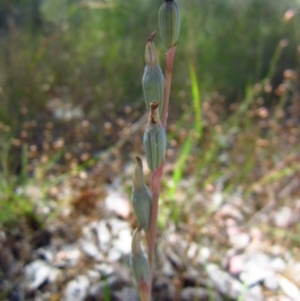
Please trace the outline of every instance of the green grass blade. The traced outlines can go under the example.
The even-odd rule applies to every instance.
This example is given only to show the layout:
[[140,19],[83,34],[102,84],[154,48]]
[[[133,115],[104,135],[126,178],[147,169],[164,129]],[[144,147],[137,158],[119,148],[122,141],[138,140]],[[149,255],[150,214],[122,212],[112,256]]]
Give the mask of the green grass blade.
[[200,91],[198,83],[195,69],[192,63],[190,61],[189,66],[189,75],[191,84],[192,94],[192,102],[194,111],[194,115],[195,129],[199,135],[199,138],[203,137],[202,136],[202,130],[203,126],[202,121],[201,100],[200,95]]

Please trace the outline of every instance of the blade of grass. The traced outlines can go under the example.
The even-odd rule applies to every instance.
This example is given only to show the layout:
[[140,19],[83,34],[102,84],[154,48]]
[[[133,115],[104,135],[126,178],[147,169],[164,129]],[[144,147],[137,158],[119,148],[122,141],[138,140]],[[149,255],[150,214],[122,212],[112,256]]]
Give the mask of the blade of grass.
[[[172,180],[172,185],[168,191],[168,199],[173,200],[173,202],[177,202],[175,200],[175,196],[178,185],[182,179],[183,175],[184,167],[186,163],[186,161],[189,156],[190,155],[193,144],[193,139],[192,137],[188,137],[181,150],[180,156],[179,157],[176,161],[176,163],[174,169]],[[178,220],[181,210],[181,206],[178,206],[178,204],[174,204],[173,208],[174,208],[171,213],[171,217],[175,224]]]
[[189,66],[189,75],[191,84],[192,96],[192,101],[194,112],[194,127],[197,132],[199,135],[199,139],[201,139],[202,135],[203,124],[202,123],[202,117],[201,104],[200,91],[197,79],[196,72],[194,65],[190,61]]
[[[203,127],[201,106],[200,91],[196,75],[196,71],[191,61],[189,64],[189,75],[191,84],[192,100],[193,109],[194,115],[194,124],[193,129],[195,129],[199,136],[199,140],[201,139]],[[191,153],[194,140],[190,135],[185,142],[182,148],[179,156],[175,164],[172,179],[172,185],[169,189],[167,193],[169,199],[173,200],[176,193],[176,189],[178,185],[182,179],[184,168],[186,161],[190,154]],[[178,218],[181,211],[178,206],[174,206],[174,208],[178,208],[172,211],[171,216],[174,222],[178,221]]]

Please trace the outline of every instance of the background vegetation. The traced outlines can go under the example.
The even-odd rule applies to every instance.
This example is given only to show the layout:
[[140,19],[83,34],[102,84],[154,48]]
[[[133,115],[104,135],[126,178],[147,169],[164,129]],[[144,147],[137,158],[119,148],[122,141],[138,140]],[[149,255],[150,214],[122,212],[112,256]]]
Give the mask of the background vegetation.
[[[132,152],[141,152],[141,147],[131,130],[143,113],[143,99],[141,85],[144,63],[144,47],[147,36],[157,28],[157,10],[162,0],[113,0],[109,1],[51,0],[36,1],[20,0],[0,2],[0,148],[1,154],[0,201],[3,205],[0,214],[0,221],[6,223],[26,214],[30,216],[34,210],[34,199],[26,193],[26,187],[40,186],[38,199],[47,202],[55,200],[52,188],[96,163],[104,152],[114,146],[122,147],[122,163],[128,161]],[[245,198],[255,194],[257,209],[263,207],[268,198],[268,186],[277,196],[299,173],[299,87],[297,75],[299,71],[300,5],[298,0],[273,1],[269,0],[178,0],[182,14],[182,26],[175,67],[171,97],[170,126],[168,159],[172,164],[165,186],[166,202],[180,201],[175,196],[183,179],[190,179],[192,184],[186,193],[192,200],[197,191],[216,189],[220,183],[226,193],[240,191]],[[171,212],[166,206],[165,217],[171,215],[175,221],[184,218],[180,210]],[[157,39],[157,46],[162,63],[165,50]],[[285,200],[298,192],[291,189],[281,197]],[[131,139],[122,145],[118,144],[129,132]]]

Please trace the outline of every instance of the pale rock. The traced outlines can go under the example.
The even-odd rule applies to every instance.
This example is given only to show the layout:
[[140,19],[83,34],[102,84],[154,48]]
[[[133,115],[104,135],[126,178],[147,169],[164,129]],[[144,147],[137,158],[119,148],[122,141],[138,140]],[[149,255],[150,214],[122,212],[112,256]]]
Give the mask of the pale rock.
[[198,244],[194,243],[196,242],[191,242],[186,254],[188,259],[192,260],[197,256],[199,249]]
[[102,278],[104,278],[110,276],[114,273],[114,267],[113,269],[112,265],[106,263],[103,263],[99,264],[95,264],[94,268],[96,268],[94,269],[100,273]]
[[163,263],[162,270],[162,274],[167,277],[173,277],[175,274],[174,270],[169,260],[165,260]]
[[242,283],[235,279],[230,275],[224,271],[221,270],[217,265],[213,264],[208,264],[207,267],[207,272],[211,280],[213,285],[218,291],[227,296],[234,299],[237,299],[243,291],[244,288]]
[[244,301],[264,301],[264,299],[262,291],[261,286],[257,285],[254,286],[249,288],[246,288],[246,289],[242,295],[243,296],[242,299]]
[[79,262],[82,255],[82,254],[77,245],[66,245],[57,253],[53,260],[54,265],[57,267],[76,267]]
[[132,238],[131,231],[129,228],[125,228],[119,232],[119,234],[115,240],[113,240],[113,246],[117,249],[124,255],[132,254],[131,253],[131,242]]
[[241,273],[240,278],[243,283],[248,286],[252,286],[264,281],[272,272],[271,268],[271,258],[266,255],[267,254],[261,253],[256,253],[248,257],[245,261],[245,265],[243,273]]
[[282,276],[281,276],[279,280],[279,285],[283,292],[294,301],[299,301],[300,299],[300,291],[298,287],[296,285],[286,278]]
[[279,279],[278,275],[273,272],[271,272],[264,280],[264,285],[268,290],[273,291],[277,291],[279,287]]
[[211,251],[208,247],[202,247],[200,250],[200,254],[199,254],[205,261],[208,260],[211,255],[212,252]]
[[80,275],[82,276],[79,276],[75,279],[69,282],[68,283],[65,290],[64,295],[64,301],[84,301],[87,296],[89,285],[89,280],[86,276]]
[[247,286],[252,286],[264,281],[269,275],[270,277],[270,270],[265,270],[265,269],[258,266],[254,266],[254,265],[245,270],[245,271],[241,273],[240,278],[243,283]]
[[116,262],[120,260],[122,256],[122,252],[119,249],[113,248],[111,249],[110,249],[107,255],[107,259],[111,262]]
[[[279,257],[277,257],[273,259],[270,264],[271,269],[275,271],[275,272],[282,273],[285,271],[287,266],[285,261],[281,258]],[[300,270],[299,271],[300,273]]]
[[292,262],[288,267],[288,268],[287,272],[290,278],[300,287],[300,263],[298,262]]
[[125,219],[128,218],[130,213],[131,209],[130,203],[125,193],[108,190],[107,196],[105,200],[105,204],[108,210],[109,210],[121,217]]
[[250,236],[249,234],[242,231],[238,226],[232,225],[233,226],[228,226],[226,230],[229,238],[229,240],[232,246],[237,249],[243,249],[247,247],[249,245],[250,241]]
[[91,283],[95,283],[95,282],[100,280],[101,276],[99,272],[94,270],[88,270],[86,274],[87,274],[87,276],[89,279]]
[[26,286],[28,290],[32,291],[37,289],[43,284],[47,282],[51,273],[52,267],[45,262],[45,261],[40,260],[36,260],[25,266],[24,271],[26,281],[27,285]]
[[53,261],[54,257],[54,251],[49,249],[50,248],[45,249],[47,248],[40,248],[36,250],[36,254],[38,258],[47,262],[50,263]]
[[126,221],[121,220],[117,218],[111,218],[106,221],[111,229],[111,231],[113,235],[117,235],[121,232],[120,231],[126,230],[130,230],[131,228],[128,222]]
[[81,239],[79,242],[81,249],[86,255],[92,258],[94,258],[98,256],[99,255],[99,251],[98,247],[94,244],[94,242],[87,240]]
[[280,228],[286,228],[291,225],[294,221],[294,213],[291,207],[284,206],[280,208],[278,208],[280,209],[273,213],[273,219],[276,226]]
[[103,220],[96,225],[97,239],[98,237],[99,246],[100,250],[104,251],[105,253],[110,247],[110,245],[109,244],[111,240],[111,234],[107,226],[107,221]]

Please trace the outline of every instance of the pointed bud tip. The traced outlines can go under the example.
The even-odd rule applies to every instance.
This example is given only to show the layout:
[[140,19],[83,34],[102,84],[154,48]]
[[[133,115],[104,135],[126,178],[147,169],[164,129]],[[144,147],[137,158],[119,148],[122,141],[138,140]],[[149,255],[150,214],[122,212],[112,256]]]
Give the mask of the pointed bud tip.
[[132,238],[132,255],[137,255],[141,253],[142,253],[141,246],[140,247],[141,239],[141,232],[142,228],[140,225],[134,232]]
[[[141,298],[143,293],[146,298],[147,295],[151,296],[147,293],[148,288],[150,288],[151,276],[149,262],[146,255],[143,251],[140,244],[141,244],[141,226],[134,231],[134,233],[132,239],[131,267],[134,277],[137,285],[138,285]],[[147,299],[143,299],[142,297],[142,300],[149,300]]]
[[145,184],[144,179],[143,170],[143,166],[142,161],[140,157],[136,156],[136,164],[134,168],[133,179],[133,185],[135,190],[139,190],[142,189]]
[[157,32],[154,32],[148,37],[145,50],[145,60],[147,65],[153,66],[157,64],[158,60],[158,59],[154,42],[153,40],[156,33]]
[[148,35],[147,42],[152,42],[157,32],[156,31],[152,32],[149,36]]
[[136,163],[139,165],[142,165],[142,161],[140,157],[138,156],[136,156],[135,159],[136,159]]

